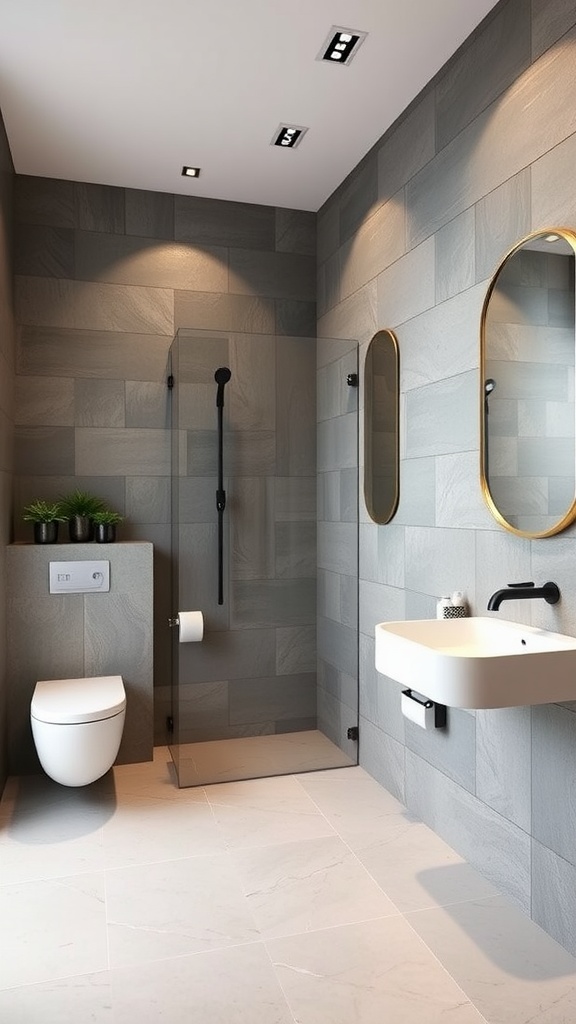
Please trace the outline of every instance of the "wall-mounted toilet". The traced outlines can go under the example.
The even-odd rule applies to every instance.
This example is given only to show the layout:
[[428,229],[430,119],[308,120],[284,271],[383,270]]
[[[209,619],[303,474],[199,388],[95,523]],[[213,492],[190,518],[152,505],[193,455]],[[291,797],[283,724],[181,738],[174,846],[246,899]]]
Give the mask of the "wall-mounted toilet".
[[72,787],[84,786],[98,779],[112,767],[119,749],[125,720],[126,698],[122,677],[118,675],[75,679],[45,680],[36,683],[30,711],[33,736],[39,760],[46,774],[60,784]]

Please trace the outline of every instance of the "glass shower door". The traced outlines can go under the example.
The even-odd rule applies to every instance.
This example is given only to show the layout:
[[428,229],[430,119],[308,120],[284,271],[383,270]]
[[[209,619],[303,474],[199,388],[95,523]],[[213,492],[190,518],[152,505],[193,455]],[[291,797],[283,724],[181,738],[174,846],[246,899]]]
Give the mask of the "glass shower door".
[[[179,643],[178,626],[173,629],[173,757],[181,786],[356,764],[358,743],[347,733],[357,725],[357,599],[351,600],[357,584],[357,390],[339,380],[342,372],[357,364],[357,346],[337,341],[318,364],[316,339],[192,331],[179,331],[172,346],[172,448],[173,612],[201,610],[204,618],[203,641]],[[219,477],[219,415],[222,419],[222,481]],[[226,367],[230,378],[220,386],[215,374]],[[222,524],[222,563],[219,571],[219,519]],[[347,598],[336,612],[335,591]],[[334,561],[329,550],[338,541],[337,555]]]

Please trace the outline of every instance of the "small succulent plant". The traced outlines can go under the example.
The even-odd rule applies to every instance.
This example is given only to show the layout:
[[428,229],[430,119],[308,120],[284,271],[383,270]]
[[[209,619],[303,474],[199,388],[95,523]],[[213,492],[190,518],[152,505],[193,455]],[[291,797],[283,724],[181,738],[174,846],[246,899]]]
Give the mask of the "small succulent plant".
[[78,489],[73,492],[60,498],[60,504],[62,508],[65,519],[70,519],[76,516],[84,517],[93,520],[95,515],[105,510],[105,504],[101,499],[84,491]]
[[62,505],[61,501],[49,502],[38,498],[23,508],[23,521],[35,523],[65,522],[67,518]]

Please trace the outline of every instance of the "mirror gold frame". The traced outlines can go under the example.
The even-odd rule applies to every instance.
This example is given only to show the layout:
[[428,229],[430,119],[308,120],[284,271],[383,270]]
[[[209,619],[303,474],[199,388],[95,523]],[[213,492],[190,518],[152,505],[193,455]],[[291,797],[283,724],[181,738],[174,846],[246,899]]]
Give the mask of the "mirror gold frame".
[[364,368],[364,494],[367,510],[372,520],[378,524],[383,525],[390,522],[396,512],[399,500],[399,348],[397,338],[391,329],[384,329],[377,332],[369,343]]
[[[546,236],[556,236],[566,242],[572,251],[572,255],[576,257],[576,233],[570,229],[554,227],[531,233],[516,243],[504,257],[497,268],[489,285],[482,307],[480,341],[480,476],[483,497],[495,520],[506,530],[520,537],[534,539],[550,537],[564,530],[576,520],[576,482],[571,503],[567,509],[558,519],[545,529],[533,532],[510,523],[499,507],[490,490],[488,458],[488,399],[492,389],[496,388],[497,382],[487,374],[487,326],[489,306],[504,268],[508,268],[513,257],[522,250],[538,247],[538,241],[552,241]],[[571,466],[572,471],[576,474],[576,466]]]

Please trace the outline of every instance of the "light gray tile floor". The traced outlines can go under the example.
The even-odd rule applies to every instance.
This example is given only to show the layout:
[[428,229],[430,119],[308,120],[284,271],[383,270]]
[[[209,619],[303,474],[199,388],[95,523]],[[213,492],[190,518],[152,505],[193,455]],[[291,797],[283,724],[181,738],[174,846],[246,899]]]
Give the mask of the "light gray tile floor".
[[119,767],[91,787],[71,791],[43,777],[10,778],[0,806],[0,1020],[16,1024],[150,1024],[159,1020],[177,1024],[456,1024],[573,1024],[576,1019],[576,961],[361,769],[354,767],[178,790],[167,748],[156,748],[154,763]]

